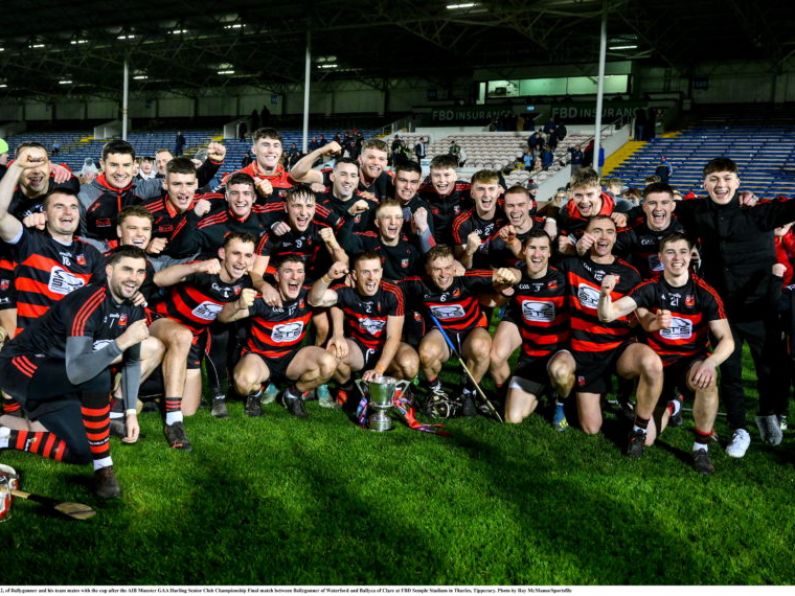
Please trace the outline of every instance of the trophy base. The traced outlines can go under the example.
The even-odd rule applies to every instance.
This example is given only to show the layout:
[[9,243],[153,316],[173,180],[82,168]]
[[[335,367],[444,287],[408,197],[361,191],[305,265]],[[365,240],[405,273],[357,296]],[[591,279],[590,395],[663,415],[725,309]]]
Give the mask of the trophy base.
[[393,429],[392,419],[384,413],[380,412],[370,416],[368,420],[368,429],[375,432],[385,432]]

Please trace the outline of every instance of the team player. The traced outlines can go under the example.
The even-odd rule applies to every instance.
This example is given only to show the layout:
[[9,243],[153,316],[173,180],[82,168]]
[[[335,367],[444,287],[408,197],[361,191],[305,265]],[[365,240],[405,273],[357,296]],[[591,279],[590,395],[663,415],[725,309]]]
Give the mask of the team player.
[[[435,402],[442,404],[452,403],[449,395],[442,385],[439,375],[443,365],[452,355],[443,337],[432,321],[432,317],[437,320],[457,347],[477,383],[489,369],[491,342],[487,319],[480,306],[479,300],[484,293],[496,294],[516,283],[520,277],[519,271],[505,268],[493,270],[471,270],[462,275],[456,275],[456,262],[450,248],[445,245],[437,245],[426,256],[426,278],[407,278],[401,285],[410,304],[421,306],[426,317],[426,328],[431,329],[422,339],[419,346],[420,363],[430,388],[430,409],[435,410]],[[469,380],[463,389],[461,413],[467,417],[476,414],[474,385]],[[440,413],[449,415],[449,406],[440,406]]]
[[[261,204],[283,201],[289,190],[295,187],[298,183],[286,170],[282,162],[283,152],[283,141],[281,135],[274,128],[259,128],[253,134],[251,151],[254,157],[253,162],[237,172],[248,174],[254,179],[258,197],[256,202]],[[224,178],[223,185],[228,183],[229,175]]]
[[218,258],[172,266],[157,273],[155,281],[159,287],[171,287],[169,298],[155,305],[154,309],[158,317],[151,325],[152,334],[163,342],[166,348],[162,363],[165,394],[165,434],[170,447],[190,451],[191,445],[185,434],[183,415],[192,415],[198,410],[201,394],[201,363],[205,350],[208,328],[214,323],[225,304],[238,300],[243,289],[252,287],[248,273],[253,263],[255,238],[250,234],[231,232],[218,252]]
[[602,191],[598,174],[592,168],[585,168],[578,171],[572,178],[570,190],[570,199],[558,216],[558,227],[560,235],[558,239],[558,249],[563,254],[574,254],[585,255],[593,242],[591,238],[582,243],[579,242],[590,219],[598,215],[603,216],[612,216],[615,210],[615,202],[610,194]]
[[347,231],[362,232],[372,229],[372,220],[375,208],[379,202],[365,196],[358,196],[357,191],[360,176],[358,163],[350,158],[342,158],[337,160],[329,177],[332,184],[331,190],[318,198],[318,205],[324,207],[330,212],[329,223],[337,227],[337,221],[340,225],[344,222]]
[[409,238],[421,242],[423,250],[429,250],[435,243],[433,236],[433,224],[428,203],[417,194],[420,187],[422,172],[420,165],[413,161],[404,161],[395,168],[393,197],[401,203],[403,209],[404,221],[403,233]]
[[419,191],[419,196],[430,206],[433,223],[434,235],[438,242],[453,246],[453,222],[458,215],[471,207],[470,183],[457,180],[458,160],[450,155],[438,155],[430,161],[430,182],[422,185]]
[[134,442],[140,434],[135,407],[140,379],[140,345],[149,335],[143,309],[132,304],[130,300],[138,290],[146,275],[145,254],[137,247],[122,247],[112,256],[105,268],[106,281],[80,288],[59,302],[43,316],[39,318],[22,334],[7,344],[0,354],[0,388],[22,405],[29,418],[42,422],[48,432],[33,432],[0,427],[0,449],[8,448],[34,453],[54,460],[78,464],[93,463],[95,492],[100,498],[118,498],[121,492],[113,470],[109,439],[108,397],[111,387],[111,367],[120,366],[126,419],[127,439]]
[[553,218],[533,216],[535,204],[527,189],[516,184],[505,192],[504,207],[508,224],[499,229],[488,241],[487,251],[492,266],[519,267],[524,263],[524,256],[522,252],[523,243],[533,231],[544,230],[553,241],[557,235],[557,224]]
[[[577,365],[576,382],[576,401],[581,428],[588,434],[597,434],[602,426],[601,396],[607,393],[610,387],[610,376],[614,371],[623,379],[638,379],[635,418],[627,450],[628,455],[638,458],[642,455],[645,443],[651,444],[655,438],[654,427],[650,422],[662,388],[662,364],[658,355],[648,346],[637,342],[634,338],[631,319],[620,317],[610,322],[600,322],[597,310],[600,295],[609,293],[614,301],[624,296],[641,281],[636,269],[612,254],[616,236],[616,225],[609,216],[594,216],[588,223],[584,231],[595,240],[584,258],[571,257],[562,260],[559,268],[565,273],[571,310],[571,349]],[[606,275],[614,275],[617,281],[612,287],[602,289],[602,281]]]
[[480,269],[489,268],[491,264],[487,250],[489,246],[488,239],[507,223],[504,213],[498,202],[504,190],[500,185],[499,175],[496,171],[481,170],[472,175],[470,194],[475,206],[459,215],[453,220],[452,237],[456,256],[466,269],[476,268]]
[[267,304],[251,289],[244,289],[237,301],[227,304],[218,316],[221,322],[230,322],[249,317],[250,331],[244,353],[232,373],[238,394],[246,396],[245,413],[250,416],[262,416],[263,383],[279,384],[286,381],[288,385],[282,396],[282,402],[289,412],[298,417],[306,417],[302,394],[315,389],[329,380],[337,368],[337,358],[321,347],[302,344],[306,337],[313,309],[308,300],[308,290],[305,286],[305,264],[299,256],[289,255],[282,259],[275,271],[274,276],[282,304],[276,307]]
[[[490,357],[490,371],[499,393],[507,392],[505,407],[505,420],[510,423],[520,423],[535,411],[540,396],[547,387],[551,386],[556,396],[553,424],[558,431],[565,431],[568,427],[562,400],[568,397],[574,383],[575,361],[568,349],[569,327],[566,280],[559,270],[549,265],[552,249],[552,240],[546,232],[539,230],[530,233],[525,243],[524,254],[526,266],[522,277],[515,286],[505,316],[498,326],[493,339]],[[508,362],[511,356],[521,345],[522,351],[512,377]]]
[[[694,397],[693,411],[696,427],[696,438],[693,447],[693,465],[702,475],[715,472],[707,452],[718,408],[717,369],[734,350],[734,342],[721,299],[707,283],[689,272],[692,244],[683,234],[673,233],[660,240],[659,260],[663,268],[662,277],[644,282],[637,286],[627,295],[614,302],[610,295],[617,281],[612,274],[603,278],[598,310],[600,319],[608,322],[637,310],[638,317],[648,333],[646,341],[662,357],[666,395],[674,387]],[[665,410],[661,418],[660,433],[664,430],[670,418],[681,405],[675,400]],[[709,349],[710,335],[717,341],[711,353]]]
[[372,252],[363,252],[354,259],[352,272],[353,288],[340,283],[329,289],[331,283],[343,278],[348,271],[346,263],[336,261],[326,274],[314,284],[309,296],[310,303],[317,307],[331,307],[333,333],[326,348],[339,360],[335,376],[340,385],[338,403],[351,405],[352,373],[362,371],[362,380],[367,381],[385,374],[404,379],[413,379],[418,369],[418,356],[410,346],[401,342],[405,311],[403,294],[398,286],[383,279],[383,270],[380,257]]

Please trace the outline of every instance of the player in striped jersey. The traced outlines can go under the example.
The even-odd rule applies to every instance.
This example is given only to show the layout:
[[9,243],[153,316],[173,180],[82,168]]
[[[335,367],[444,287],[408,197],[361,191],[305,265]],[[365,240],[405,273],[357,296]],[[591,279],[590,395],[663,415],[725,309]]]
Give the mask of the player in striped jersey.
[[312,315],[312,308],[307,299],[308,289],[304,286],[305,276],[305,266],[303,260],[294,255],[288,255],[279,263],[274,276],[282,302],[281,306],[272,306],[265,303],[260,295],[255,297],[255,290],[245,290],[237,301],[226,305],[219,315],[219,321],[230,322],[249,317],[250,331],[244,352],[233,373],[235,385],[239,394],[247,396],[245,413],[250,416],[262,416],[261,400],[264,382],[278,383],[288,381],[281,400],[290,413],[300,417],[306,417],[302,394],[313,390],[329,380],[338,366],[336,357],[321,347],[309,345],[302,347]]
[[413,379],[418,369],[418,356],[410,346],[401,342],[405,311],[403,292],[395,284],[382,280],[383,268],[379,256],[371,252],[363,252],[354,259],[352,274],[354,287],[337,284],[329,290],[330,283],[344,277],[348,270],[345,263],[337,262],[314,284],[308,298],[311,305],[318,307],[331,307],[333,333],[326,348],[340,360],[334,377],[341,383],[338,399],[341,403],[353,404],[349,398],[352,388],[351,373],[362,371],[362,380],[367,381],[385,374],[404,379]]
[[[458,348],[475,380],[479,382],[488,369],[491,346],[491,337],[488,331],[488,322],[480,307],[479,300],[486,293],[498,293],[517,282],[520,277],[519,271],[505,268],[493,270],[471,270],[460,276],[455,274],[457,263],[450,248],[445,245],[438,245],[429,251],[426,260],[426,278],[407,278],[401,285],[409,302],[421,308],[426,317],[426,328],[431,329],[421,341],[419,347],[420,363],[430,387],[431,401],[451,402],[449,395],[443,387],[438,377],[443,365],[451,356],[450,349],[430,317],[435,318]],[[468,381],[463,390],[462,415],[469,416],[476,414],[474,398],[475,392],[474,386]]]
[[226,238],[223,247],[218,250],[219,261],[215,259],[175,265],[156,274],[155,282],[159,287],[172,287],[169,298],[157,304],[154,309],[158,317],[151,325],[152,334],[163,342],[166,347],[162,365],[164,378],[166,422],[165,431],[167,440],[173,448],[187,450],[191,448],[184,431],[183,414],[192,415],[198,409],[201,395],[201,361],[204,355],[207,329],[214,323],[225,304],[236,301],[244,288],[252,287],[248,273],[253,263],[255,238],[249,234],[232,232]]
[[482,269],[491,267],[491,261],[489,257],[487,240],[506,224],[507,220],[501,205],[497,204],[504,189],[500,186],[499,172],[488,170],[480,170],[472,176],[470,194],[475,206],[457,216],[453,222],[452,232],[453,244],[456,256],[466,269],[475,268]]
[[[594,240],[586,256],[582,258],[572,257],[563,259],[559,267],[566,275],[571,313],[571,350],[577,364],[576,399],[581,428],[588,434],[597,434],[602,426],[601,395],[606,394],[610,387],[610,376],[614,371],[623,379],[638,379],[637,400],[634,425],[629,438],[628,455],[635,457],[642,455],[644,444],[654,443],[654,425],[648,426],[662,389],[662,364],[658,355],[646,345],[636,342],[633,332],[634,321],[622,316],[610,322],[600,321],[597,310],[600,294],[610,292],[615,300],[625,295],[640,282],[640,276],[632,266],[611,254],[616,238],[616,225],[607,215],[596,215],[588,223],[584,231]],[[606,275],[613,275],[618,279],[610,290],[602,289],[602,281]]]
[[121,492],[113,471],[109,440],[108,397],[111,387],[110,366],[120,365],[127,426],[127,439],[134,442],[140,434],[135,407],[140,380],[140,345],[149,335],[143,309],[132,304],[131,298],[138,290],[146,275],[144,252],[136,247],[122,247],[110,259],[105,269],[106,281],[100,284],[91,284],[75,291],[55,305],[0,352],[0,387],[22,405],[30,418],[42,421],[48,432],[34,432],[0,427],[0,449],[8,448],[35,453],[47,458],[77,464],[93,463],[95,491],[102,498],[117,498]]
[[[694,398],[693,412],[696,425],[696,440],[693,447],[693,461],[695,469],[706,475],[715,471],[708,455],[708,447],[718,409],[717,369],[734,351],[734,342],[721,299],[712,287],[702,280],[689,272],[692,244],[683,234],[673,233],[660,240],[659,260],[663,267],[662,277],[644,282],[637,286],[627,295],[613,302],[611,292],[615,285],[615,276],[607,275],[603,280],[599,308],[600,319],[610,321],[637,310],[638,317],[647,333],[646,342],[661,356],[664,366],[665,395],[670,394],[676,388]],[[670,403],[661,416],[660,433],[664,430],[671,415],[676,413],[677,403]],[[717,339],[713,352],[709,350],[709,335]]]
[[[505,383],[510,379],[505,407],[505,421],[511,423],[519,423],[532,414],[544,389],[551,385],[557,397],[553,424],[558,431],[565,431],[568,427],[562,402],[569,394],[574,383],[575,364],[572,354],[568,351],[569,327],[566,282],[564,275],[558,269],[548,266],[552,248],[552,240],[546,232],[540,230],[531,232],[525,243],[524,253],[526,266],[523,276],[515,286],[505,316],[498,326],[493,339],[490,357],[490,369],[499,393],[504,393]],[[508,363],[511,356],[521,345],[522,351],[512,378]]]

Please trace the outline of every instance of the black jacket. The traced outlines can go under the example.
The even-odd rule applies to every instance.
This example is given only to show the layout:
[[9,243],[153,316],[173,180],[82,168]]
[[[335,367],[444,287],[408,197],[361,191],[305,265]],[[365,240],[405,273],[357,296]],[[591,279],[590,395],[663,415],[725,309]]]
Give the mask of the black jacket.
[[770,287],[773,282],[772,266],[776,262],[773,239],[774,228],[795,220],[795,200],[781,199],[761,202],[753,207],[742,207],[736,194],[727,205],[718,205],[708,198],[680,201],[676,208],[676,216],[688,233],[700,242],[703,278],[715,288],[724,301],[729,321],[748,321],[764,319],[772,311]]

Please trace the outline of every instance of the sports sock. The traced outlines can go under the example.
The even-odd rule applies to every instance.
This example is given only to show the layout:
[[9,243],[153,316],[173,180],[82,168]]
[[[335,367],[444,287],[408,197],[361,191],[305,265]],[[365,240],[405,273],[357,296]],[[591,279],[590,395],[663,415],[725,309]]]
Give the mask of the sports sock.
[[181,411],[181,397],[165,397],[165,421],[168,426],[172,425],[175,423],[183,421],[183,415]]
[[[91,397],[84,397],[81,407],[81,413],[91,453],[94,460],[98,460],[110,457],[110,446],[109,415],[110,405],[105,397],[101,400]],[[104,401],[104,406],[96,403]]]
[[634,421],[633,432],[640,432],[646,435],[649,419],[645,419],[640,417],[636,415]]
[[671,399],[666,406],[669,413],[672,417],[677,415],[681,410],[681,402],[676,399]]
[[14,415],[18,415],[21,411],[21,405],[15,401],[4,397],[1,402],[2,406],[0,410],[0,414]]
[[693,451],[699,450],[703,450],[708,451],[709,442],[711,441],[712,433],[711,431],[703,431],[697,428],[695,430],[695,441],[693,445]]
[[[69,451],[65,441],[59,438],[51,432],[44,432],[18,431],[12,430],[8,438],[4,440],[7,448],[39,455],[45,458],[57,461],[61,461],[70,462]],[[1,442],[0,444],[0,449],[4,447]]]

